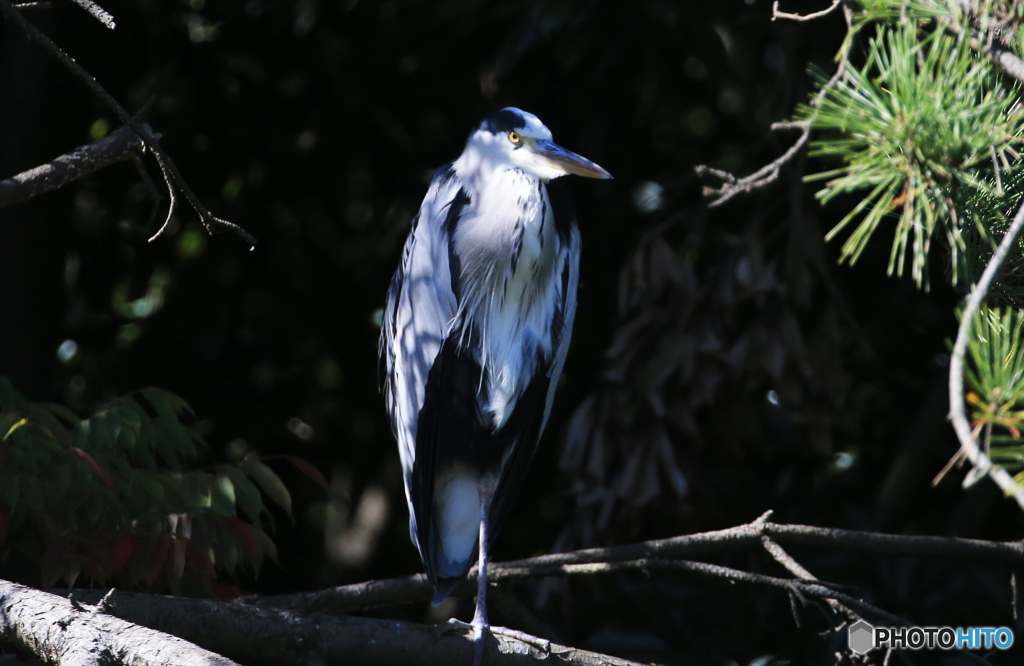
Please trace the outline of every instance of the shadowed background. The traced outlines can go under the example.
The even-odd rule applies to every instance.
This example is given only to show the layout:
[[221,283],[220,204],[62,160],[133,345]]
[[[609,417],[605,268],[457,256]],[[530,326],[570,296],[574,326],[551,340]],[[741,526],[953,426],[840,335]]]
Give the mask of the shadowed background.
[[[933,274],[931,294],[917,291],[909,280],[885,279],[886,243],[873,244],[855,269],[836,267],[837,248],[820,240],[855,199],[821,209],[799,177],[810,169],[799,158],[774,187],[709,211],[701,208],[696,163],[746,174],[781,153],[794,137],[767,127],[790,114],[812,88],[808,64],[828,70],[845,28],[838,13],[812,24],[770,23],[770,2],[416,1],[124,1],[103,3],[119,22],[113,33],[69,3],[24,12],[92,73],[132,112],[153,100],[147,119],[198,195],[215,214],[241,225],[259,240],[254,250],[227,233],[209,237],[183,203],[168,235],[150,244],[152,198],[128,163],[56,192],[0,211],[0,373],[31,399],[65,402],[81,414],[142,385],[164,387],[189,400],[217,460],[238,459],[248,451],[301,455],[322,470],[336,492],[333,500],[289,466],[276,467],[295,496],[295,524],[279,513],[273,534],[282,557],[253,580],[236,581],[246,592],[285,592],[421,571],[408,531],[397,453],[376,386],[379,312],[406,233],[435,167],[453,160],[483,114],[511,104],[539,115],[560,143],[609,169],[613,182],[571,182],[583,236],[579,308],[572,348],[540,454],[494,551],[499,559],[732,526],[775,508],[774,520],[852,528],[1001,538],[1020,537],[1020,516],[985,483],[962,493],[957,472],[933,490],[928,483],[957,448],[945,419],[945,341],[956,329],[946,275]],[[745,663],[770,654],[800,662],[824,658],[842,647],[811,610],[796,629],[784,596],[681,575],[657,574],[521,587],[518,596],[570,644],[665,663]],[[115,129],[113,115],[13,26],[0,26],[0,178],[34,166]],[[979,624],[1010,624],[1007,572],[912,560],[795,552],[800,561],[822,578],[865,585],[868,600],[929,626],[973,612]],[[435,611],[421,605],[386,610],[389,615],[424,621],[471,612],[453,602]],[[721,562],[779,575],[782,571],[758,554],[721,557]],[[0,564],[0,575],[31,581],[32,567],[14,557]],[[786,11],[814,11],[820,4],[793,0]]]

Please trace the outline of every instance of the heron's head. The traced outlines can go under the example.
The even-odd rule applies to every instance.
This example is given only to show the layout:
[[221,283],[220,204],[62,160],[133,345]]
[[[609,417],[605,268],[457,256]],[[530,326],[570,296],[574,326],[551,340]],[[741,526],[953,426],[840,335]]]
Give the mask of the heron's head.
[[507,107],[488,116],[470,136],[460,161],[470,168],[502,168],[517,167],[539,179],[547,181],[568,174],[604,179],[612,178],[611,174],[593,162],[554,143],[551,132],[535,115],[513,107]]

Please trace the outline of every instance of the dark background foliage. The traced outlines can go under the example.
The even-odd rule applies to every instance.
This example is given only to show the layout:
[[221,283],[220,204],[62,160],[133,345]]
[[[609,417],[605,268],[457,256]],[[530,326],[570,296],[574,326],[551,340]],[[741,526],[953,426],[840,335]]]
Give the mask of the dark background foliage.
[[[457,156],[468,133],[486,112],[512,104],[538,114],[561,143],[610,169],[614,182],[572,182],[584,239],[579,309],[573,345],[544,445],[496,550],[497,559],[732,526],[775,508],[775,520],[855,528],[999,538],[1020,537],[1020,517],[984,482],[963,493],[956,472],[933,490],[928,483],[957,448],[945,419],[945,351],[956,324],[947,276],[935,273],[930,294],[885,275],[886,243],[871,246],[855,269],[835,267],[837,248],[820,240],[851,202],[819,208],[797,162],[775,187],[712,210],[701,209],[694,164],[747,172],[779,154],[791,137],[767,128],[803,102],[812,87],[808,64],[828,69],[845,29],[838,13],[812,24],[771,23],[768,0],[709,2],[493,1],[249,0],[245,2],[123,0],[103,4],[119,22],[112,33],[68,2],[26,12],[133,112],[152,100],[147,118],[203,203],[259,238],[254,251],[233,235],[208,236],[183,205],[168,235],[149,245],[151,200],[131,165],[117,166],[58,192],[0,211],[0,372],[30,399],[64,402],[83,415],[122,393],[153,385],[173,391],[191,403],[216,462],[236,460],[249,451],[300,455],[323,470],[335,491],[330,498],[289,465],[274,466],[295,495],[295,523],[279,512],[272,530],[281,562],[235,584],[253,593],[294,591],[421,570],[409,533],[396,451],[377,390],[377,316],[409,224],[433,169]],[[826,659],[844,644],[810,609],[795,628],[785,597],[708,580],[659,574],[523,587],[519,595],[570,644],[668,663],[746,663],[768,653],[803,664]],[[112,114],[9,23],[0,26],[0,177],[18,173],[116,127]],[[1008,572],[935,562],[796,552],[817,576],[863,586],[870,600],[924,624],[1011,624]],[[38,583],[35,565],[12,550],[0,564],[0,576]],[[453,603],[433,611],[421,605],[387,611],[417,621],[468,611]],[[763,556],[736,555],[721,562],[779,574]],[[786,11],[812,11],[822,3],[792,1]],[[660,184],[660,207],[643,198]]]

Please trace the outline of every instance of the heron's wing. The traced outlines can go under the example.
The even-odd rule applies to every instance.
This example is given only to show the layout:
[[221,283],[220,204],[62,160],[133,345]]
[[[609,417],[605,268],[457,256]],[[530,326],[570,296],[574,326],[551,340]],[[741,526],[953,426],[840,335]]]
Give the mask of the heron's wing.
[[398,441],[407,497],[412,515],[411,533],[419,548],[410,491],[412,471],[415,464],[418,415],[423,405],[428,375],[443,341],[447,337],[457,306],[450,273],[446,221],[461,192],[461,185],[450,165],[437,171],[415,218],[403,251],[402,259],[390,285],[383,317],[380,352],[384,375],[383,389],[393,431]]
[[[475,560],[475,540],[480,518],[476,456],[493,450],[488,419],[481,411],[480,398],[486,398],[486,389],[481,386],[481,368],[469,348],[459,344],[461,336],[456,331],[444,342],[430,371],[423,406],[420,412],[416,444],[416,461],[411,477],[410,496],[422,561],[435,590],[435,603],[446,598]],[[441,493],[439,509],[435,502],[435,491]]]

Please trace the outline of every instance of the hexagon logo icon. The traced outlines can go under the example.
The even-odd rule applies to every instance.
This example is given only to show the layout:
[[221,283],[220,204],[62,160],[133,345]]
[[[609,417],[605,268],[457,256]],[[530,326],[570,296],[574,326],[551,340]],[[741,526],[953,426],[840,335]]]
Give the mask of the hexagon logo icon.
[[862,619],[848,626],[848,645],[850,650],[857,654],[864,654],[871,650],[874,646],[874,627]]

